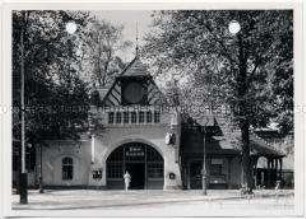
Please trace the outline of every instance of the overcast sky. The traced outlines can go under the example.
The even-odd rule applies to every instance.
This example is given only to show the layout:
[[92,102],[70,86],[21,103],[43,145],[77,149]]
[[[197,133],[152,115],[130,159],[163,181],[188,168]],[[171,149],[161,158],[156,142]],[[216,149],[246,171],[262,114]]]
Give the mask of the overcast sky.
[[[131,11],[119,10],[117,11],[97,11],[96,13],[99,17],[107,20],[114,24],[119,24],[124,25],[124,29],[123,34],[124,40],[129,40],[134,43],[135,43],[136,39],[136,23],[138,23],[139,40],[139,44],[141,45],[141,41],[143,37],[149,30],[152,19],[151,15],[152,11],[147,11],[139,10]],[[123,54],[125,55],[119,55],[123,57],[124,61],[129,61],[134,58],[135,51],[135,47],[132,47]]]

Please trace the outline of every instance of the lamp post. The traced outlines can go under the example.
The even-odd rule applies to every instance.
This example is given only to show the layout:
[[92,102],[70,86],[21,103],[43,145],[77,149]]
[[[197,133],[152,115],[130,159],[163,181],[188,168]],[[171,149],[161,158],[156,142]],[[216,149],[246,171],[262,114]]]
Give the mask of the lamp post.
[[[229,32],[233,35],[237,35],[241,30],[241,26],[239,22],[235,20],[233,20],[229,23],[228,28]],[[241,150],[241,180],[242,192],[245,192],[245,184],[244,180],[245,176],[245,172],[243,170],[243,153]],[[238,37],[239,51],[239,59],[241,60],[242,53],[243,53],[241,45],[242,43],[242,37],[240,33],[237,37]]]
[[[19,182],[20,204],[27,204],[28,202],[28,190],[27,192],[28,183],[26,165],[26,152],[25,131],[25,99],[24,95],[25,85],[25,78],[24,63],[25,59],[24,55],[24,32],[25,26],[21,27],[20,40],[20,54],[21,58],[20,61],[21,85],[20,95],[21,105],[21,158],[21,170]],[[22,12],[23,20],[25,20],[26,12]]]
[[207,194],[207,176],[207,159],[206,142],[206,127],[209,121],[208,117],[206,117],[207,121],[206,122],[202,128],[203,138],[203,159],[202,176],[202,185],[203,195],[206,196]]
[[[44,193],[43,180],[43,144],[40,144],[40,169],[39,186],[39,193]],[[65,29],[69,34],[73,34],[77,30],[77,26],[74,21],[69,21],[67,24],[66,22]]]
[[202,177],[202,185],[203,195],[206,196],[207,194],[207,177],[206,160],[206,124],[203,128],[203,160]]
[[42,160],[43,156],[43,146],[41,143],[40,148],[40,170],[39,185],[39,193],[44,193],[43,182],[43,164]]

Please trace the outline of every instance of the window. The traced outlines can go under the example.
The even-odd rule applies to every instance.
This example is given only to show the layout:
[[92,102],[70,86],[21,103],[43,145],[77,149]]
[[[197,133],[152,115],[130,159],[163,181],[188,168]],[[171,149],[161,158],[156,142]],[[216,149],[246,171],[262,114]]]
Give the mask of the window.
[[155,111],[154,114],[154,123],[159,123],[160,121],[160,112]]
[[116,115],[116,123],[119,124],[121,123],[121,112],[117,112]]
[[152,121],[152,112],[150,111],[149,110],[146,114],[146,119],[147,123],[151,123]]
[[139,123],[144,123],[144,112],[139,112]]
[[107,161],[107,177],[109,178],[113,178],[122,179],[123,175],[122,176],[123,170],[123,159],[124,161],[123,154],[123,147],[120,147],[115,150],[115,151],[111,153]]
[[132,123],[136,123],[137,121],[137,119],[136,112],[131,112],[131,121]]
[[123,168],[122,163],[110,163],[108,164],[107,173],[107,177],[110,178],[115,178],[122,179],[123,175]]
[[210,167],[210,175],[217,176],[223,175],[222,174],[222,165],[218,164],[212,164]]
[[163,163],[148,163],[148,177],[151,178],[162,178],[164,173],[163,168]]
[[147,160],[150,162],[163,162],[163,158],[162,157],[157,151],[153,149],[148,147],[147,150]]
[[124,118],[124,123],[129,123],[129,112],[124,112],[123,116],[124,116],[123,120]]
[[73,159],[69,157],[66,157],[62,159],[62,179],[65,180],[72,180],[73,178]]
[[115,113],[112,112],[108,113],[108,122],[109,124],[113,124],[114,122],[114,114]]
[[210,170],[210,174],[215,176],[219,176],[222,175],[222,171],[223,161],[222,159],[212,159],[211,161]]

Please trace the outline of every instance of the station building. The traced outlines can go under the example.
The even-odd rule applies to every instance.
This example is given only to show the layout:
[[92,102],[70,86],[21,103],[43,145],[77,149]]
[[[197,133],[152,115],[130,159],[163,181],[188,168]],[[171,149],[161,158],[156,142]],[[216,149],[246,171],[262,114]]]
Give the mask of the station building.
[[[36,176],[42,178],[45,187],[74,187],[112,189],[124,189],[123,175],[126,170],[131,174],[131,189],[158,189],[162,190],[189,189],[201,189],[201,172],[203,168],[204,146],[206,153],[206,164],[209,188],[239,188],[241,176],[241,151],[239,145],[239,134],[237,130],[231,130],[226,119],[212,115],[204,117],[203,121],[190,118],[183,118],[178,110],[164,107],[164,97],[149,72],[147,66],[143,64],[138,55],[134,59],[115,80],[109,90],[99,89],[99,104],[91,107],[89,121],[94,127],[78,141],[68,140],[46,140],[44,145],[37,149]],[[258,184],[272,185],[281,175],[283,153],[266,142],[252,132],[251,137],[251,155],[255,178]],[[256,171],[258,160],[264,158],[267,170],[263,174]]]

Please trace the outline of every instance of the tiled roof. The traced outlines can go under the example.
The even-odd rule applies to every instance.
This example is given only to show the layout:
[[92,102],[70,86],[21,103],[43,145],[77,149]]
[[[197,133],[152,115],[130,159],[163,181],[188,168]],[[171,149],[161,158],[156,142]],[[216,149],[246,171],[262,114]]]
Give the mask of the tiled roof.
[[[241,149],[241,134],[240,130],[235,128],[232,126],[230,121],[224,117],[218,117],[216,118],[215,118],[217,123],[220,127],[222,131],[223,135],[224,136],[214,136],[214,139],[218,141],[220,147],[225,150],[229,150],[240,151]],[[275,148],[270,145],[264,140],[259,137],[254,133],[250,132],[250,140],[251,154],[256,155],[262,156],[281,157],[285,156],[285,154],[279,149]]]
[[121,76],[145,76],[150,75],[147,65],[146,65],[140,60],[139,56],[136,56],[130,63],[122,72],[120,75]]

